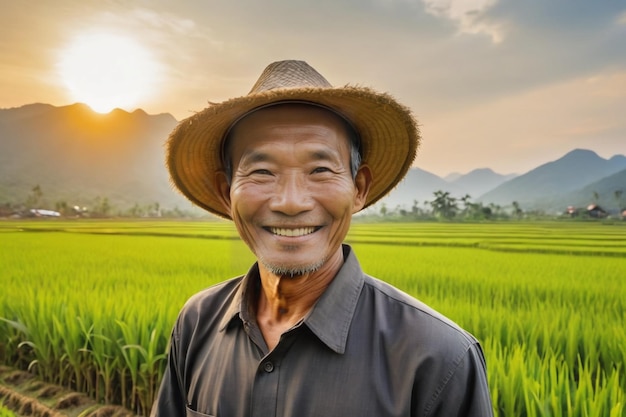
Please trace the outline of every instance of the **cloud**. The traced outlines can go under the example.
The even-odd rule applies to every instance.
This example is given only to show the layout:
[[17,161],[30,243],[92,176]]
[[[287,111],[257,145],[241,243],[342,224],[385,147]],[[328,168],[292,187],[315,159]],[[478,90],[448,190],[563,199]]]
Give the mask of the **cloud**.
[[490,37],[493,43],[499,43],[503,41],[504,37],[503,25],[492,21],[488,21],[485,17],[485,12],[494,6],[499,0],[422,0],[426,7],[426,11],[434,16],[446,18],[456,23],[461,33],[476,34],[484,34]]
[[488,166],[499,172],[524,172],[535,166],[560,157],[574,148],[592,149],[606,157],[624,153],[623,141],[626,124],[622,109],[626,107],[626,70],[598,72],[592,77],[578,77],[543,86],[488,102],[478,103],[470,108],[444,113],[427,114],[421,119],[424,139],[420,157],[416,162],[421,168],[437,173],[444,173],[446,168],[466,172],[475,168]]
[[158,13],[152,10],[146,9],[135,9],[132,14],[141,22],[148,24],[153,27],[158,29],[167,30],[173,33],[184,35],[193,35],[197,30],[196,24],[193,20],[186,18],[181,18],[170,13]]
[[210,28],[200,26],[191,18],[183,17],[167,12],[158,12],[150,9],[142,8],[133,8],[135,9],[107,11],[95,16],[94,21],[101,25],[106,24],[138,33],[142,33],[144,37],[150,37],[156,39],[171,39],[179,42],[183,40],[196,39],[213,43]]

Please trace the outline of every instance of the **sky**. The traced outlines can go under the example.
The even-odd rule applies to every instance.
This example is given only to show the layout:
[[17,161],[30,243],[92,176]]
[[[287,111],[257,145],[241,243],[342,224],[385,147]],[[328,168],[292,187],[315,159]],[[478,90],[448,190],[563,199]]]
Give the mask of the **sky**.
[[271,62],[286,59],[306,60],[334,85],[360,85],[387,92],[412,109],[418,121],[423,139],[414,166],[441,176],[488,167],[501,174],[521,174],[577,148],[590,149],[605,158],[626,153],[626,3],[622,0],[233,0],[143,0],[36,0],[28,2],[0,1],[0,108],[10,108],[38,102],[61,106],[81,101],[101,111],[115,106],[131,112],[138,107],[151,114],[170,113],[179,121],[215,102],[247,94],[265,67]]

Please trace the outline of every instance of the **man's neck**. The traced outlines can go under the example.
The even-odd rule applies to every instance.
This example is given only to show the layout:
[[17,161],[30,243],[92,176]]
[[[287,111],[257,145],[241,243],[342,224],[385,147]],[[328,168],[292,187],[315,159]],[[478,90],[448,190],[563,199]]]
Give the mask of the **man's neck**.
[[341,267],[344,259],[340,251],[339,256],[335,256],[327,261],[318,271],[296,276],[285,276],[275,275],[259,263],[259,269],[262,287],[259,296],[256,314],[257,322],[270,350],[275,347],[283,333],[288,330],[305,317],[330,284]]

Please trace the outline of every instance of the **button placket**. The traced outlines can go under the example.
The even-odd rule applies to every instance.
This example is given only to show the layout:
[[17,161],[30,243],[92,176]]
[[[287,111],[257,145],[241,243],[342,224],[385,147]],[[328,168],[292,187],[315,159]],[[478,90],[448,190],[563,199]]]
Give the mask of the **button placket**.
[[279,377],[280,359],[273,354],[263,359],[258,365],[257,371],[254,382],[252,392],[252,399],[249,417],[271,417],[277,415],[277,403],[279,384]]

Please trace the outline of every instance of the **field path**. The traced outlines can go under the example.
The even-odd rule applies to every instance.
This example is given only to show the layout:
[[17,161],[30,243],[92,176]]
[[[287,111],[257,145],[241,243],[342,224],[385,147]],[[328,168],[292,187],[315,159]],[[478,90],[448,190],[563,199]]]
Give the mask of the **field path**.
[[30,373],[13,369],[8,367],[0,366],[0,403],[18,416],[41,417],[136,417],[131,412],[121,407],[99,404],[83,394],[70,391],[59,386],[43,383]]

